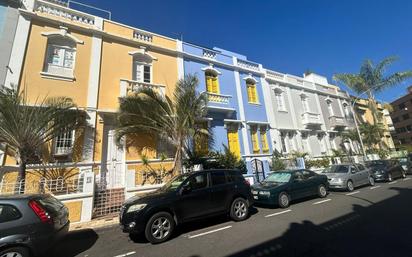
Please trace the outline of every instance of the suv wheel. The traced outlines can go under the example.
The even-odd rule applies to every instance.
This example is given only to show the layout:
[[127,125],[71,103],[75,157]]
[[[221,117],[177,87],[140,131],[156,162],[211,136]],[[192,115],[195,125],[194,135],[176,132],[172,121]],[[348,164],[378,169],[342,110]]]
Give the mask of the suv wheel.
[[288,194],[285,192],[283,192],[279,194],[278,201],[278,205],[282,208],[286,208],[288,207],[290,203],[290,199]]
[[160,212],[155,214],[149,219],[149,220],[146,225],[145,232],[145,236],[148,241],[154,244],[163,242],[170,238],[175,226],[175,223],[173,218],[171,214],[167,212]]
[[350,180],[348,180],[347,185],[347,189],[350,193],[351,192],[354,190],[354,186],[352,181]]
[[238,197],[240,198],[237,198],[232,202],[230,212],[230,216],[233,220],[237,221],[241,221],[246,219],[248,217],[249,211],[249,207],[247,202],[245,199]]
[[318,196],[321,198],[323,198],[327,196],[327,190],[325,186],[325,185],[322,184],[318,186]]
[[28,249],[23,247],[10,247],[12,248],[8,248],[2,251],[0,251],[0,257],[29,257],[30,255]]

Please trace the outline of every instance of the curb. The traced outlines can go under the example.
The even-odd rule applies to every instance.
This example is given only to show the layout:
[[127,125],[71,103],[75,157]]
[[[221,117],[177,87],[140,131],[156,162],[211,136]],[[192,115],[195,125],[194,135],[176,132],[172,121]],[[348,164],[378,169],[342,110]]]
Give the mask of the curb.
[[92,220],[93,221],[78,223],[74,223],[70,224],[69,232],[70,231],[74,231],[84,229],[94,229],[107,227],[117,225],[119,224],[119,219],[117,215],[116,216],[109,217],[111,216]]

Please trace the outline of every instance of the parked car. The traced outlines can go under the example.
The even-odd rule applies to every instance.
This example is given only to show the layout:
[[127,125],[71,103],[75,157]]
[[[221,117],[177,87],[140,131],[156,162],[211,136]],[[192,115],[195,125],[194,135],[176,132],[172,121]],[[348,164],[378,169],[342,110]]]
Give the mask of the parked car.
[[328,189],[328,182],[326,176],[317,174],[315,172],[308,170],[293,170],[291,171],[278,171],[271,174],[260,183],[252,185],[252,194],[256,203],[271,205],[277,205],[282,208],[288,207],[291,201],[302,198],[312,196],[326,197]]
[[399,162],[406,174],[412,174],[412,162],[411,157],[408,156],[408,157],[399,158],[398,160]]
[[399,178],[406,177],[406,173],[402,167],[399,161],[395,160],[374,160],[376,161],[371,161],[367,163],[368,167],[370,168],[374,175],[376,181],[393,181],[393,179]]
[[144,233],[146,239],[152,243],[159,243],[165,241],[170,238],[176,225],[188,221],[197,219],[208,216],[227,213],[234,221],[241,221],[246,219],[249,214],[249,206],[253,205],[253,200],[249,184],[244,178],[240,171],[234,170],[207,170],[183,174],[174,178],[157,191],[141,196],[135,196],[126,201],[121,208],[120,217],[120,223],[123,231],[130,234],[135,234]]
[[7,257],[11,256],[16,257],[40,256],[46,253],[53,244],[68,232],[69,227],[68,212],[67,207],[57,199],[49,195],[14,195],[10,196],[0,196],[0,257]]
[[328,177],[329,185],[329,189],[335,189],[342,190],[353,191],[355,187],[366,185],[368,184],[372,186],[375,184],[375,180],[369,169],[367,169],[364,165],[360,164],[339,164],[337,165],[333,165],[323,170],[322,174],[324,174]]

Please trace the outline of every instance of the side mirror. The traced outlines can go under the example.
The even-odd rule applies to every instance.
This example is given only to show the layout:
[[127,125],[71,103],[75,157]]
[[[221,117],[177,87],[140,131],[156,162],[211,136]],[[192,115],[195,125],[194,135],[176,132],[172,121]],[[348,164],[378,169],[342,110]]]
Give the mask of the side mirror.
[[354,174],[356,173],[356,170],[352,169],[351,168],[351,173]]

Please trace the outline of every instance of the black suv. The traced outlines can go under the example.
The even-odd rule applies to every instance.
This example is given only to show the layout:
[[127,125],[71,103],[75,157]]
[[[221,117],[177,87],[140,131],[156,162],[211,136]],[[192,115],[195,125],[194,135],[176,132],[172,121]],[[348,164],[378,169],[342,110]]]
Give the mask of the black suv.
[[207,216],[228,213],[233,220],[237,221],[241,221],[247,218],[249,213],[249,208],[252,204],[253,200],[249,183],[245,180],[240,171],[234,170],[206,170],[183,174],[175,177],[161,188],[155,192],[140,196],[136,196],[127,200],[121,208],[120,219],[120,223],[123,231],[127,233],[134,234],[144,233],[147,240],[153,243],[159,243],[167,240],[171,235],[176,225],[188,221]]
[[67,233],[69,228],[68,211],[67,207],[57,199],[49,195],[14,195],[12,196],[0,196],[0,256],[12,256],[20,257],[37,256],[45,254],[48,249],[60,238]]

